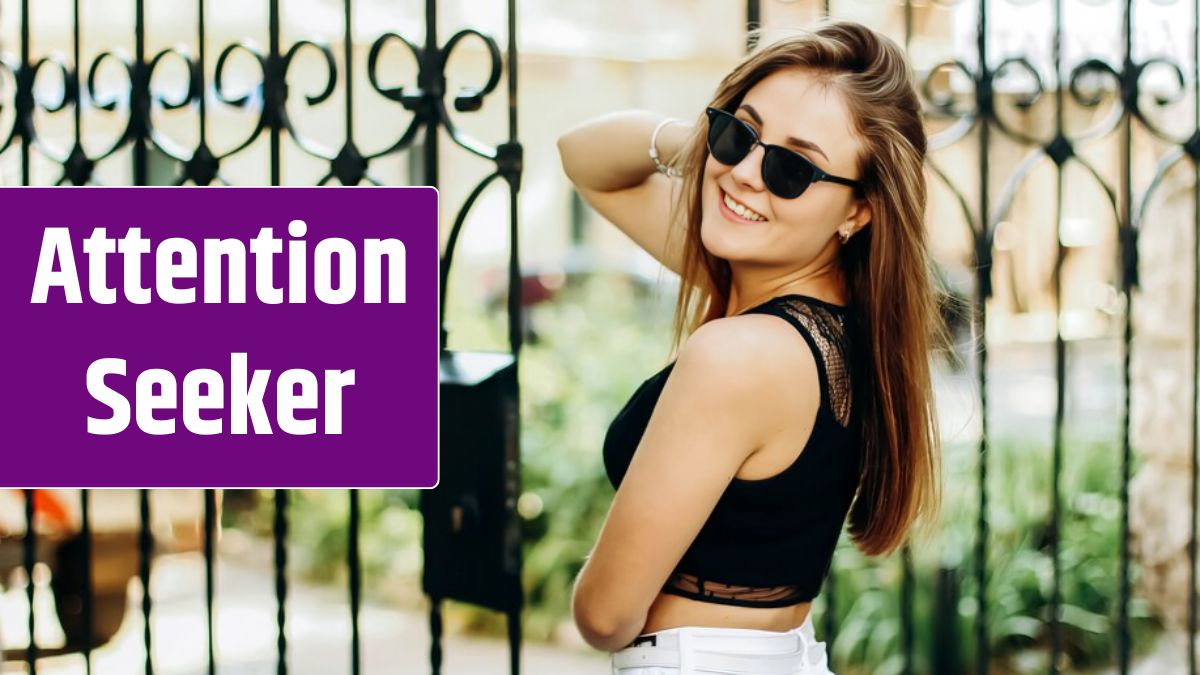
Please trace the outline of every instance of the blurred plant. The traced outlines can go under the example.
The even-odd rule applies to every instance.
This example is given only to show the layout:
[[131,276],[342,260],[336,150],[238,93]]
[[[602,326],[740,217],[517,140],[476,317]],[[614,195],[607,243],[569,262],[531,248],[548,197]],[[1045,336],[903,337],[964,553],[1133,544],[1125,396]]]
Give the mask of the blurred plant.
[[[988,630],[993,671],[1004,673],[1046,672],[1049,665],[1049,622],[1053,575],[1050,530],[1050,449],[1043,445],[1004,439],[990,445],[987,578]],[[1062,521],[1060,525],[1060,645],[1063,671],[1075,672],[1113,662],[1116,645],[1120,535],[1116,448],[1098,441],[1065,442],[1067,460],[1060,478]],[[976,446],[956,445],[945,448],[947,487],[941,528],[933,540],[913,544],[913,672],[935,672],[933,660],[938,658],[942,672],[967,672],[973,669],[977,586],[974,555],[978,492],[975,482]],[[831,591],[839,625],[831,653],[846,672],[898,673],[903,671],[900,595],[902,569],[899,555],[881,561],[866,559],[844,539],[834,559],[835,582],[818,599],[814,615],[822,617]],[[1143,600],[1134,597],[1130,603],[1131,630],[1134,647],[1148,647],[1160,626]],[[953,610],[948,627],[935,606],[939,591],[950,594]],[[934,644],[937,632],[953,636],[953,644]],[[947,664],[945,650],[950,650],[954,661]]]
[[614,493],[603,469],[601,448],[609,423],[637,386],[666,364],[671,306],[663,293],[654,294],[626,277],[600,275],[566,284],[556,302],[535,306],[531,318],[543,340],[523,350],[521,372],[523,429],[522,434],[525,576],[528,603],[527,632],[549,636],[568,615],[573,582],[600,529]]

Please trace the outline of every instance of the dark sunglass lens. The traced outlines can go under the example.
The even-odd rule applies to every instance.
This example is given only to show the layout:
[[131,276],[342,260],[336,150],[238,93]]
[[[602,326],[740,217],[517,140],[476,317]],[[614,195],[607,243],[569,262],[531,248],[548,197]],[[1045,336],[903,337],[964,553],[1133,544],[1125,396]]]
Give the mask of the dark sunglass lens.
[[771,148],[765,154],[762,167],[764,183],[769,190],[778,196],[789,199],[797,197],[805,191],[811,183],[814,176],[814,166],[803,157],[781,148]]
[[708,143],[710,152],[717,161],[727,165],[734,165],[741,161],[749,152],[753,145],[754,138],[747,128],[734,117],[722,113],[710,115],[710,125],[708,137]]

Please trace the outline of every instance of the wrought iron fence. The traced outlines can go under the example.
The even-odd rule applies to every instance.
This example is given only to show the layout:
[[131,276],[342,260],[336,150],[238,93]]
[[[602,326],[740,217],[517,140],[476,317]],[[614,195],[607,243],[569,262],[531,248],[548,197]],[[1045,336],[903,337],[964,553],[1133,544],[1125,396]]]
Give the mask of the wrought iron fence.
[[[353,0],[343,0],[344,33],[341,67],[330,46],[306,38],[284,45],[279,0],[268,0],[267,49],[240,42],[217,49],[212,78],[208,80],[205,3],[197,1],[196,53],[173,48],[147,53],[146,0],[134,0],[133,54],[107,49],[86,65],[81,58],[80,0],[73,0],[72,58],[33,55],[30,0],[7,1],[0,10],[19,13],[17,52],[0,57],[0,107],[14,111],[12,128],[0,130],[0,151],[19,154],[19,183],[84,184],[94,180],[97,164],[130,150],[133,184],[224,184],[222,167],[264,136],[269,146],[269,183],[283,184],[285,139],[305,154],[328,164],[318,183],[380,183],[371,166],[383,158],[419,150],[420,184],[438,185],[438,136],[444,132],[461,148],[495,165],[458,210],[443,260],[441,284],[443,312],[454,249],[469,211],[489,184],[502,177],[509,186],[509,291],[519,288],[516,224],[523,153],[517,139],[515,1],[507,2],[507,49],[482,32],[466,28],[439,45],[436,0],[426,0],[424,44],[388,31],[370,45],[365,71],[372,89],[413,116],[402,134],[378,151],[362,152],[355,126]],[[978,503],[972,571],[975,578],[974,664],[977,673],[989,672],[989,501],[988,302],[996,290],[993,268],[998,230],[1036,162],[1048,159],[1054,165],[1056,198],[1052,227],[1063,219],[1064,174],[1070,165],[1084,170],[1104,196],[1118,231],[1121,354],[1120,495],[1121,523],[1118,614],[1114,636],[1118,671],[1129,672],[1132,650],[1130,633],[1131,569],[1129,521],[1131,364],[1134,290],[1138,287],[1138,242],[1150,204],[1168,172],[1181,163],[1200,164],[1200,98],[1196,55],[1200,8],[1177,3],[1181,20],[1191,23],[1191,60],[1178,62],[1162,56],[1139,57],[1134,42],[1136,13],[1134,0],[1113,0],[1123,13],[1119,61],[1096,57],[1068,64],[1063,56],[1065,0],[1045,0],[1053,10],[1051,78],[1045,80],[1030,55],[1016,53],[997,60],[991,48],[993,21],[1012,0],[956,0],[934,6],[976,4],[978,17],[973,53],[922,69],[920,82],[930,120],[942,126],[930,139],[929,175],[953,194],[972,245],[974,327],[979,350],[973,363],[980,394],[982,423],[976,480]],[[508,101],[508,139],[493,147],[470,137],[454,123],[446,98],[446,62],[456,47],[469,39],[482,43],[492,63],[485,83],[453,94],[454,111],[472,112],[506,80]],[[1051,673],[1061,670],[1061,586],[1064,574],[1059,548],[1063,511],[1060,478],[1063,471],[1067,344],[1057,319],[1054,334],[1055,395],[1048,544],[1053,562],[1051,609],[1047,620]],[[344,144],[328,149],[302,135],[288,114],[289,73],[299,53],[319,55],[328,75],[317,93],[304,95],[309,106],[328,101],[343,80]],[[1190,307],[1191,395],[1189,586],[1187,592],[1188,672],[1195,674],[1197,621],[1196,564],[1198,473],[1196,428],[1199,292]],[[274,537],[278,673],[287,673],[287,583],[288,491],[274,491]],[[351,619],[351,672],[361,672],[359,617],[361,598],[358,493],[350,490],[348,595]],[[219,105],[251,111],[256,116],[252,131],[227,151],[214,152],[209,143],[210,87]],[[205,491],[204,540],[209,673],[216,671],[213,649],[216,496]],[[914,664],[913,588],[916,583],[910,551],[903,551],[896,598],[903,619],[900,642],[907,672]],[[99,152],[88,153],[83,145],[83,105],[128,115],[116,140]],[[193,108],[198,114],[198,142],[186,149],[156,128],[153,111]],[[404,48],[419,66],[416,86],[382,85],[382,53],[388,48]],[[237,53],[256,62],[262,77],[251,93],[229,94],[223,76]],[[1134,189],[1134,133],[1152,137],[1159,145],[1154,172],[1144,189]],[[70,108],[74,132],[70,147],[58,146],[38,131],[35,112],[55,113]],[[1156,121],[1153,107],[1186,99],[1189,80],[1194,101],[1191,126],[1182,134]],[[148,589],[153,548],[149,493],[140,492],[139,578]],[[1099,123],[1075,132],[1065,122],[1068,105],[1096,110],[1107,85],[1116,101]],[[522,340],[519,291],[508,294],[512,386],[498,397],[515,397],[515,367]],[[151,85],[155,72],[173,60],[187,70],[185,95],[175,98]],[[1108,179],[1083,150],[1115,135],[1119,151],[1116,180]],[[1013,123],[1004,105],[1028,112],[1040,103],[1052,107],[1054,122],[1044,134]],[[938,159],[953,148],[971,146],[979,164],[973,181],[944,168]],[[26,491],[26,535],[21,562],[30,578],[39,557],[33,527],[36,490]],[[991,158],[1002,142],[1028,153],[1012,175],[994,176]],[[116,98],[100,96],[95,85],[101,69],[117,66],[129,83]],[[504,500],[516,494],[514,453],[498,465],[500,508],[512,516]],[[1157,69],[1178,82],[1177,90],[1147,104],[1146,76]],[[61,78],[61,96],[48,102],[33,93],[40,73],[52,70]],[[90,576],[84,574],[82,628],[84,657],[92,652]],[[501,603],[510,614],[513,672],[519,671],[519,602]],[[1064,253],[1056,236],[1052,292],[1056,313],[1061,306]],[[81,497],[83,557],[89,567],[92,556],[88,491]],[[915,13],[929,5],[903,1],[903,44],[912,45]],[[441,617],[435,602],[430,624],[435,637],[431,662],[439,669]],[[31,645],[21,656],[35,674],[40,651],[33,635],[34,612],[29,611]],[[761,0],[747,0],[746,20],[752,27],[764,21]],[[997,83],[1019,72],[1033,85],[1015,93]],[[150,621],[144,622],[145,673],[153,673]],[[834,608],[826,606],[825,637],[832,642],[837,632]],[[57,175],[34,175],[35,154],[57,168]],[[947,76],[970,83],[965,95],[946,89]],[[1193,219],[1200,213],[1200,182],[1193,179]],[[141,614],[148,620],[154,605],[149,592],[142,596]],[[157,171],[155,157],[170,158],[178,170]],[[944,570],[938,589],[952,585],[956,571]],[[933,669],[944,673],[954,662],[933,658]],[[952,637],[941,636],[938,643],[947,649]],[[837,12],[824,0],[820,12]],[[493,544],[511,549],[511,540]]]
[[[0,155],[10,151],[19,155],[19,184],[81,185],[98,182],[95,170],[100,162],[114,162],[128,148],[132,159],[131,182],[135,185],[229,184],[221,169],[265,135],[269,148],[269,184],[284,184],[284,141],[327,165],[317,184],[383,184],[371,167],[382,159],[408,155],[417,185],[439,185],[439,137],[444,133],[456,145],[495,166],[475,188],[457,213],[443,258],[441,274],[442,312],[455,244],[468,214],[483,191],[499,177],[508,184],[510,249],[509,334],[512,342],[511,387],[504,392],[516,401],[515,358],[521,344],[517,240],[517,197],[522,169],[522,150],[517,138],[516,2],[508,1],[506,50],[492,36],[468,27],[439,42],[437,0],[425,0],[423,42],[389,31],[371,41],[365,64],[367,80],[375,92],[412,116],[402,134],[374,152],[361,151],[355,125],[355,52],[353,0],[342,2],[344,27],[340,67],[331,45],[307,38],[284,44],[280,0],[267,0],[266,50],[247,40],[220,47],[210,77],[206,1],[196,2],[195,52],[172,46],[151,55],[147,50],[147,1],[134,0],[131,55],[112,47],[85,63],[81,51],[81,1],[71,0],[71,55],[68,61],[56,55],[33,56],[32,1],[0,2],[0,12],[18,11],[20,24],[16,55],[0,51],[0,111],[13,110],[12,126],[0,131]],[[317,93],[302,95],[310,108],[331,99],[341,81],[345,141],[337,148],[324,147],[301,132],[288,113],[288,100],[295,100],[293,65],[304,51],[318,55],[327,73]],[[91,492],[81,491],[79,625],[67,627],[67,649],[82,652],[89,673],[97,640],[94,617]],[[275,490],[273,524],[278,674],[287,674],[289,490]],[[350,489],[346,564],[349,571],[347,588],[351,626],[350,673],[362,671],[360,617],[362,593],[359,493]],[[153,674],[151,615],[155,605],[149,586],[154,542],[150,493],[143,489],[139,495],[138,572],[142,587],[144,673]],[[216,673],[214,596],[217,549],[217,492],[204,490],[203,535],[207,653],[207,672]],[[47,650],[40,649],[34,631],[34,569],[41,559],[34,525],[37,490],[25,490],[25,531],[20,562],[28,580],[30,644],[7,655],[26,661],[32,675]],[[469,135],[455,123],[453,113],[477,112],[504,79],[506,83],[508,138],[493,147]],[[490,64],[484,83],[448,92],[446,64],[457,48],[472,40],[481,44]],[[217,153],[210,145],[209,125],[214,103],[254,115],[252,130],[229,149]],[[479,489],[477,482],[464,486],[444,480],[422,504],[427,540],[444,528],[448,510],[456,508],[464,490]],[[127,116],[116,139],[97,153],[84,150],[84,106]],[[190,149],[155,125],[155,111],[194,109],[198,126],[198,141]],[[441,598],[460,598],[459,588],[426,574],[425,586],[433,601],[431,667],[437,673],[441,663]],[[384,85],[384,52],[393,49],[405,50],[417,66],[416,84]],[[35,115],[71,110],[73,129],[70,147],[61,147],[39,129]],[[229,93],[225,75],[239,54],[257,65],[260,80],[249,92]],[[186,90],[176,98],[152,84],[156,73],[173,61],[185,67]],[[499,486],[501,505],[519,489],[514,455],[494,475],[482,478]],[[117,94],[107,97],[96,84],[102,69],[115,67],[124,72],[128,84]],[[509,611],[512,640],[511,672],[519,672],[519,597],[500,608]],[[52,70],[61,78],[60,96],[49,102],[34,94],[40,73]],[[57,176],[35,175],[35,157],[57,167]],[[448,564],[429,555],[440,551],[436,542],[427,546],[426,571]],[[475,451],[505,452],[504,447],[486,447]]]

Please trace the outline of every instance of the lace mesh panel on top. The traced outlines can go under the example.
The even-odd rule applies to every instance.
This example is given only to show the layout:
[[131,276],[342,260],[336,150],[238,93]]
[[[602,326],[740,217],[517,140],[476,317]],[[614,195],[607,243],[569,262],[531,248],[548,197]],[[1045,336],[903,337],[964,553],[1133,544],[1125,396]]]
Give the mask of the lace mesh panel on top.
[[796,604],[805,601],[799,597],[799,588],[794,585],[759,587],[739,585],[731,585],[699,578],[695,575],[679,572],[673,572],[664,587],[664,591],[678,595],[691,596],[720,604],[734,604],[752,606],[764,606]]
[[828,385],[827,399],[836,419],[844,427],[849,426],[852,397],[847,359],[847,349],[845,315],[828,308],[799,300],[791,300],[778,304],[782,309],[802,324],[817,345],[820,352],[819,356],[824,365]]

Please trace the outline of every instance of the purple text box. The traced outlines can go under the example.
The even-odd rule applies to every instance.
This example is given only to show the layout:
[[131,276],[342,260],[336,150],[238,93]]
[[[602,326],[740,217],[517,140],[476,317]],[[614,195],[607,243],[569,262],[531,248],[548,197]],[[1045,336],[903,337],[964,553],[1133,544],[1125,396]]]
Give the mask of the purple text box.
[[[415,488],[435,486],[438,480],[437,307],[438,206],[436,189],[426,187],[226,188],[9,188],[0,190],[0,304],[6,371],[0,402],[0,487],[322,487]],[[324,433],[325,389],[317,387],[319,408],[296,409],[293,419],[317,419],[316,434],[285,434],[277,420],[276,378],[286,369],[307,369],[322,386],[325,371],[354,371],[354,384],[342,388],[342,433]],[[97,304],[89,294],[89,259],[82,242],[101,226],[117,241],[137,227],[152,249],[141,257],[142,284],[152,292],[149,304],[136,304],[125,298],[124,256],[117,251],[106,255],[108,286],[115,289],[115,304]],[[246,303],[204,303],[204,239],[239,239],[246,244]],[[317,244],[326,238],[344,238],[356,247],[356,295],[345,304],[325,304],[314,293],[314,255]],[[31,301],[46,228],[68,228],[83,303],[68,303],[61,287],[50,287],[45,304]],[[231,355],[246,354],[248,371],[270,370],[262,399],[272,434],[231,434]],[[382,302],[364,302],[365,240],[398,239],[404,246],[405,303],[389,303],[388,263],[382,266]],[[170,304],[159,297],[156,286],[155,248],[166,238],[190,239],[196,251],[196,277],[175,279],[174,288],[195,288],[194,304]],[[169,370],[177,382],[176,410],[154,410],[154,419],[176,419],[174,434],[144,434],[137,423],[136,377],[151,368]],[[220,435],[193,434],[184,424],[183,382],[187,372],[210,368],[223,378],[223,406],[199,412],[202,418],[223,420]],[[103,382],[130,402],[129,424],[122,432],[106,435],[88,434],[87,418],[109,418],[114,412],[88,392],[87,369],[105,357],[125,359],[126,375],[108,375]],[[256,259],[249,241],[269,227],[283,249],[274,255],[273,285],[285,291],[282,304],[262,303],[255,290]],[[306,303],[289,302],[289,242],[306,242]],[[298,218],[308,225],[304,236],[291,237],[287,225]],[[337,288],[343,255],[332,255],[333,288]]]

